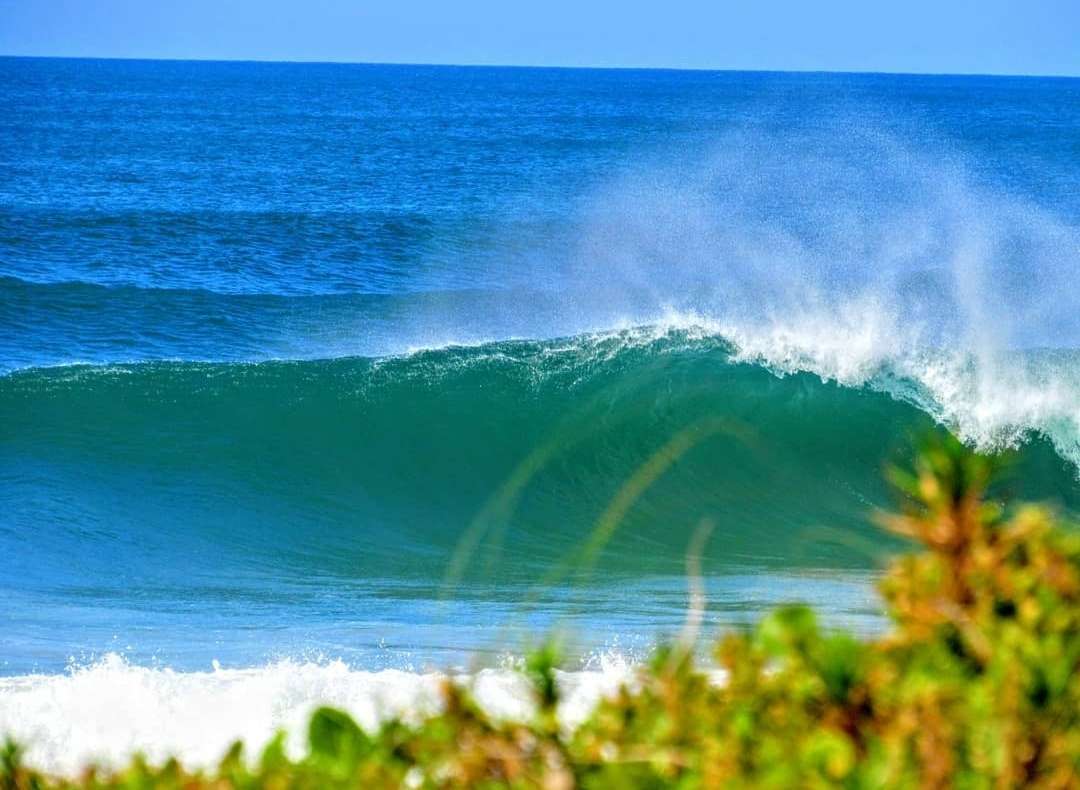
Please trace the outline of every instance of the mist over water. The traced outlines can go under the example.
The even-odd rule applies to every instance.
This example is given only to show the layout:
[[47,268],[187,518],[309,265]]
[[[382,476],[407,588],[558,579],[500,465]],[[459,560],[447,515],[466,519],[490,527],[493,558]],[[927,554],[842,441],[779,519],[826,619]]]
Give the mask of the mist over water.
[[[883,558],[897,547],[870,522],[873,510],[894,504],[881,471],[909,457],[912,437],[947,429],[984,452],[1012,451],[1012,490],[1068,510],[1080,510],[1080,148],[1080,80],[9,60],[0,62],[0,379],[0,589],[8,599],[0,676],[0,729],[21,726],[39,762],[66,770],[64,723],[100,715],[100,701],[134,695],[177,726],[160,737],[138,716],[69,752],[119,757],[138,746],[208,759],[233,736],[269,733],[267,721],[298,722],[318,700],[336,701],[367,717],[376,699],[415,710],[428,703],[408,690],[424,670],[505,664],[533,635],[562,627],[572,636],[581,688],[602,688],[684,621],[686,549],[703,518],[714,526],[705,553],[706,635],[747,622],[789,597],[812,601],[829,622],[869,634],[881,625],[871,584]],[[575,566],[583,545],[633,474],[682,435],[687,447],[629,507],[590,572]],[[205,734],[190,725],[219,692],[253,713]],[[518,704],[509,676],[490,669],[500,704]]]

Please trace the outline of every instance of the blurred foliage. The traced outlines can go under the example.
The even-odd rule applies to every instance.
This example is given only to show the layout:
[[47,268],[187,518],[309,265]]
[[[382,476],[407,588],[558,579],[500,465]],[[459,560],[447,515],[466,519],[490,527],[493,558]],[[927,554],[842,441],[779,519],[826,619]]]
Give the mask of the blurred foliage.
[[893,628],[876,641],[823,631],[811,610],[796,605],[773,612],[751,632],[728,634],[713,649],[719,671],[698,666],[689,650],[661,649],[634,681],[600,703],[586,723],[567,733],[558,724],[557,652],[550,647],[535,654],[525,666],[537,703],[532,721],[509,723],[489,718],[461,686],[446,682],[442,712],[418,723],[389,721],[366,733],[344,712],[321,708],[310,721],[308,756],[290,760],[279,736],[252,762],[237,743],[213,772],[188,771],[175,761],[154,767],[137,758],[121,772],[89,770],[76,779],[51,778],[26,767],[16,744],[0,749],[0,788],[177,788],[470,787],[609,788],[620,787],[1015,787],[1080,788],[1080,537],[1040,507],[989,502],[987,488],[996,473],[995,460],[971,453],[956,441],[944,440],[926,448],[913,468],[891,475],[905,497],[903,512],[880,517],[885,527],[918,543],[921,551],[896,559],[880,585]]

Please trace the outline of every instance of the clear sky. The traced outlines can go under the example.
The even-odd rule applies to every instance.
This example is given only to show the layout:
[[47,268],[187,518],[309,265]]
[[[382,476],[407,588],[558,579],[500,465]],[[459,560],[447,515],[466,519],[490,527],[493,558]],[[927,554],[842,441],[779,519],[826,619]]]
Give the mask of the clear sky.
[[0,0],[0,54],[120,57],[645,67],[1080,75],[1080,0],[691,0],[181,0]]

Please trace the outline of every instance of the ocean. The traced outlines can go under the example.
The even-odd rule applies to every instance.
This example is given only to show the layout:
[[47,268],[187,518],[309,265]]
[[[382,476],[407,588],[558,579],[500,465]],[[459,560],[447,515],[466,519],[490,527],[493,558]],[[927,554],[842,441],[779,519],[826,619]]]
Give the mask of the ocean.
[[0,58],[0,595],[0,729],[28,743],[36,765],[71,772],[87,759],[120,760],[134,749],[213,762],[235,736],[264,742],[277,726],[297,727],[320,700],[345,706],[366,721],[432,704],[438,670],[473,674],[496,707],[521,703],[510,667],[547,633],[562,633],[580,700],[592,699],[683,626],[687,611],[687,561],[698,558],[707,599],[703,636],[745,626],[782,601],[809,601],[829,624],[872,635],[884,622],[872,584],[898,542],[875,527],[874,514],[897,503],[882,474],[927,434],[948,430],[979,450],[1010,454],[1010,491],[1080,512],[1080,79],[33,59]]

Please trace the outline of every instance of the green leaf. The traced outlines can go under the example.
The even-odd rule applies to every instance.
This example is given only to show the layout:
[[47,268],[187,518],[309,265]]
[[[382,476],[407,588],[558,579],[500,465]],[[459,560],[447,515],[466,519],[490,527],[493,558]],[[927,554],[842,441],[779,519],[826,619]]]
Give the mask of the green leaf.
[[328,707],[321,707],[314,713],[309,726],[308,740],[312,756],[332,759],[353,761],[365,751],[368,745],[368,738],[351,717],[342,711]]

